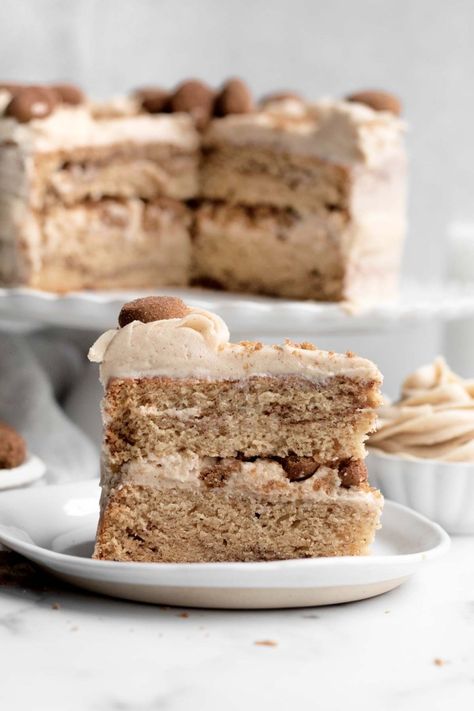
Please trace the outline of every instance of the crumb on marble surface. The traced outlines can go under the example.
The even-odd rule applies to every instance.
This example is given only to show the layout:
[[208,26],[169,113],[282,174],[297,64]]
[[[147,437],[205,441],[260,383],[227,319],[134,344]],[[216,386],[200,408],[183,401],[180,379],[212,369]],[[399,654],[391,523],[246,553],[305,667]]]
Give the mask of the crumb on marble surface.
[[270,639],[266,640],[258,640],[253,643],[258,646],[276,647],[279,644],[274,640],[268,640]]
[[446,660],[436,657],[438,658],[434,658],[433,662],[435,666],[436,666],[440,667],[445,665],[446,664]]
[[179,617],[185,619],[185,618],[189,618],[189,613],[187,612],[181,612],[179,615]]
[[54,602],[51,604],[51,608],[54,610],[59,610],[60,608],[61,607],[59,602]]
[[41,569],[18,554],[7,550],[0,545],[0,588],[7,588],[20,590],[26,592],[52,593],[57,594],[71,589],[70,585],[53,577]]

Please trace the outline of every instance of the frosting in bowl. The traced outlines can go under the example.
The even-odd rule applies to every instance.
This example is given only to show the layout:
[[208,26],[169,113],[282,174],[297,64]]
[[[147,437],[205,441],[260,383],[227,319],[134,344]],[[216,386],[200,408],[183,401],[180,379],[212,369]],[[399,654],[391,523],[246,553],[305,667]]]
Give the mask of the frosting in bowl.
[[443,358],[438,356],[432,364],[421,367],[404,381],[400,400],[396,403],[384,405],[379,411],[379,418],[376,432],[368,439],[369,448],[404,457],[411,457],[451,462],[474,462],[474,380],[465,380],[451,371]]

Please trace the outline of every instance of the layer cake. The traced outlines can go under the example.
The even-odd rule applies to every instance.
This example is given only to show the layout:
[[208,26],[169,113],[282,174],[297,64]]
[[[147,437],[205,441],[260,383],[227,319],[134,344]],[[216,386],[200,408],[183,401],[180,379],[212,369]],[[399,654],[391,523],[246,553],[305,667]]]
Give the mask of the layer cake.
[[119,328],[104,333],[90,350],[90,360],[101,363],[101,379],[105,389],[103,404],[104,430],[101,513],[94,556],[99,559],[178,562],[267,560],[321,556],[366,554],[379,523],[383,498],[367,482],[364,441],[374,426],[381,376],[374,364],[353,354],[340,355],[323,351],[307,343],[270,346],[254,342],[230,343],[227,327],[218,316],[170,297],[150,297],[126,304],[120,313]]
[[[138,288],[193,285],[300,299],[366,301],[390,298],[396,293],[405,228],[405,155],[400,107],[394,96],[381,92],[364,92],[339,100],[323,100],[312,103],[294,95],[275,95],[256,103],[245,83],[233,78],[216,90],[197,80],[187,80],[169,92],[156,87],[140,89],[131,96],[100,104],[91,101],[72,85],[36,86],[0,86],[0,285],[24,285],[55,291],[89,288]],[[122,214],[112,230],[108,216],[112,211]],[[146,217],[153,212],[156,230]],[[82,227],[90,219],[88,234]]]

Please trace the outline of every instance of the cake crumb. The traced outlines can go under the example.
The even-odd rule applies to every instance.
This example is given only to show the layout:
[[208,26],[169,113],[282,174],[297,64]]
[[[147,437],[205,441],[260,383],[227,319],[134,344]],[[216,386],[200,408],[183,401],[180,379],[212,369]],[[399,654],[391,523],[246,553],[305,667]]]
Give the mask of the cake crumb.
[[276,647],[278,643],[274,640],[259,640],[254,642],[255,645],[259,646]]
[[299,349],[306,350],[315,351],[319,349],[313,344],[309,342],[305,341],[298,344]]
[[51,606],[52,609],[55,610],[59,610],[61,606],[60,606],[59,602],[53,602]]
[[435,658],[433,661],[434,665],[440,667],[445,665],[446,664],[446,660],[444,660],[441,658]]
[[250,352],[260,351],[263,347],[263,345],[261,342],[249,341],[241,341],[239,345],[240,345]]
[[181,612],[179,615],[179,617],[184,619],[189,618],[189,613],[187,612]]

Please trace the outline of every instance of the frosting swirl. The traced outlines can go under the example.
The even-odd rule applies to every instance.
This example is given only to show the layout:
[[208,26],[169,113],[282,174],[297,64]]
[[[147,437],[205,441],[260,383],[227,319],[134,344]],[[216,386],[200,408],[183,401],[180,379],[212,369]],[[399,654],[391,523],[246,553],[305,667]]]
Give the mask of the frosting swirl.
[[432,364],[421,367],[404,381],[400,400],[393,404],[387,404],[380,409],[377,430],[369,439],[368,444],[370,448],[402,456],[453,462],[474,462],[474,380],[464,380],[451,371],[442,357],[438,357]]

